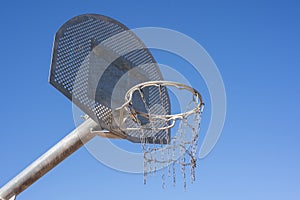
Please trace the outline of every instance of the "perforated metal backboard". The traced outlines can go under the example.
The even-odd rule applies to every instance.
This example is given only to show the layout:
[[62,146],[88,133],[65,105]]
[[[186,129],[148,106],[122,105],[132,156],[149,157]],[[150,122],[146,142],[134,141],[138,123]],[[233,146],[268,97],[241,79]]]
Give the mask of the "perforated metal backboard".
[[[124,100],[125,93],[134,85],[146,81],[163,80],[162,75],[154,59],[149,51],[133,32],[123,25],[115,20],[101,15],[91,14],[85,14],[73,18],[64,24],[57,32],[55,37],[50,74],[50,83],[67,97],[83,111],[93,119],[98,122],[101,127],[113,133],[121,136],[133,142],[140,142],[140,133],[136,132],[124,133],[114,122],[114,118],[112,112],[116,107],[121,106]],[[150,88],[144,92],[148,106],[152,108],[151,112],[159,114],[170,114],[170,103],[168,94],[165,89],[161,95],[157,90]],[[149,143],[160,143],[166,139],[170,134],[169,130],[157,131],[154,135],[149,135],[147,139]],[[143,103],[139,103],[140,99],[135,99],[135,109],[147,111]],[[163,101],[164,108],[156,105],[161,105],[161,98]],[[150,123],[145,120],[144,123]]]

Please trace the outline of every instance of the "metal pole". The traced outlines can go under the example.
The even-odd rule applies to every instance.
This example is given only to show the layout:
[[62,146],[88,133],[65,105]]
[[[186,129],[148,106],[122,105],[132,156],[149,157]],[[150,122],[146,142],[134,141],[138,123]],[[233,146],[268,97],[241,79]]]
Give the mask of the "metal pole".
[[20,174],[15,177],[0,189],[0,200],[6,200],[15,199],[15,197],[53,168],[78,149],[85,143],[92,139],[95,135],[91,133],[91,129],[98,128],[98,124],[89,118],[85,121],[78,127],[65,137],[59,142],[26,168]]

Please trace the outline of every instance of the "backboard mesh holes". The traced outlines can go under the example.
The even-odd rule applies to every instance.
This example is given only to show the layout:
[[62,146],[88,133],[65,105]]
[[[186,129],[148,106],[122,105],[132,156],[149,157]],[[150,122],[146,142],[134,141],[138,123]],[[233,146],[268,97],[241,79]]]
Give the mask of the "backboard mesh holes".
[[[104,106],[101,101],[97,102],[94,95],[88,95],[87,91],[91,88],[90,84],[94,84],[92,78],[89,74],[91,71],[105,66],[93,66],[89,56],[93,48],[100,43],[110,49],[118,55],[122,55],[130,49],[141,49],[127,53],[122,57],[135,67],[141,65],[142,70],[145,72],[150,80],[161,80],[162,78],[158,68],[150,53],[136,37],[132,32],[123,32],[128,30],[127,28],[112,19],[98,15],[84,15],[74,18],[67,22],[57,33],[54,45],[53,60],[51,68],[51,76],[50,80],[53,85],[61,91],[83,111],[95,120],[99,122],[102,128],[109,130],[112,125],[112,111],[110,107]],[[165,93],[166,103],[166,110],[169,109],[168,95]],[[149,104],[156,104],[155,98],[151,98]],[[138,137],[140,133],[134,132],[131,136]],[[106,40],[112,36],[116,36],[114,40]],[[157,133],[159,137],[168,133]],[[151,95],[158,95],[152,91]],[[153,137],[153,133],[148,133]],[[99,83],[103,85],[108,83]]]

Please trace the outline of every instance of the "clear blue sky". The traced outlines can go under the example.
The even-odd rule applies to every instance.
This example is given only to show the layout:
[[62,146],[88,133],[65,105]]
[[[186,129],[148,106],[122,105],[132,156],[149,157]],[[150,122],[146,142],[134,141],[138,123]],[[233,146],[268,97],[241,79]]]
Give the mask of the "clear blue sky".
[[[297,199],[300,195],[300,144],[299,118],[300,108],[300,38],[300,5],[298,1],[249,1],[164,1],[160,0],[144,1],[132,1],[69,0],[63,1],[53,0],[51,1],[2,1],[0,8],[1,31],[0,36],[1,76],[0,120],[1,124],[0,137],[0,185],[4,184],[74,128],[71,103],[51,86],[47,83],[54,34],[65,21],[77,15],[87,13],[96,13],[106,15],[119,20],[130,28],[150,26],[166,27],[185,33],[202,44],[215,61],[223,77],[227,94],[228,112],[223,134],[212,153],[198,164],[197,173],[197,180],[185,193],[180,185],[162,190],[159,177],[152,178],[145,187],[141,176],[118,172],[101,164],[83,148],[78,151],[20,195],[18,199],[24,200],[107,199],[196,199],[217,200],[221,199],[240,200],[267,200]],[[160,63],[168,62],[161,57]]]

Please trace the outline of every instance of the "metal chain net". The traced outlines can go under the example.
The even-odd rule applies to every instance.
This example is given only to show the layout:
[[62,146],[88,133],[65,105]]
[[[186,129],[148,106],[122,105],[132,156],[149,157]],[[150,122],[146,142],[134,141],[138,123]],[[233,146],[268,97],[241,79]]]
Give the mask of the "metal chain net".
[[[163,101],[161,98],[161,105],[148,105],[143,94],[142,88],[139,88],[134,92],[139,94],[145,106],[148,116],[147,120],[150,120],[146,124],[142,122],[141,118],[139,118],[137,113],[132,111],[131,102],[126,109],[129,117],[125,119],[135,121],[135,130],[139,128],[140,136],[144,158],[144,184],[146,184],[149,175],[155,175],[160,172],[162,180],[162,187],[165,188],[166,184],[166,177],[170,178],[174,187],[176,184],[176,175],[179,171],[183,177],[183,186],[186,191],[188,175],[191,183],[195,182],[195,172],[197,157],[198,134],[200,126],[201,115],[203,110],[203,106],[198,110],[187,115],[183,115],[181,118],[173,119],[176,123],[172,127],[172,133],[170,137],[167,137],[167,144],[162,141],[157,144],[149,143],[146,138],[150,135],[155,136],[160,127],[169,127],[172,122],[171,122],[170,118],[157,117],[151,117],[153,108],[155,106],[157,111],[157,106],[161,107],[160,117],[165,115]],[[185,106],[182,113],[186,113],[199,105],[199,99],[193,92],[190,99]],[[157,88],[161,94],[162,88],[159,84],[150,87],[157,87]],[[159,113],[155,113],[156,116]]]

